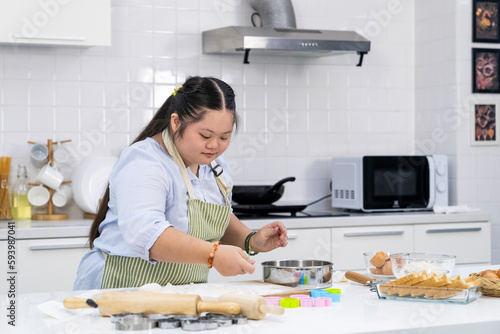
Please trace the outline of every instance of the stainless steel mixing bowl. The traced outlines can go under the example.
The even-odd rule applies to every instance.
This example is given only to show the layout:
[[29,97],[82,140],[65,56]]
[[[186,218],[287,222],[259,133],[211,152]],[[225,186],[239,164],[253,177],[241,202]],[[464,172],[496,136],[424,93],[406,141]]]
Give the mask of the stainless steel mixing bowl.
[[305,289],[321,289],[330,287],[332,283],[332,269],[333,265],[331,262],[320,260],[280,260],[276,261],[267,261],[260,263],[263,267],[264,282],[272,283]]

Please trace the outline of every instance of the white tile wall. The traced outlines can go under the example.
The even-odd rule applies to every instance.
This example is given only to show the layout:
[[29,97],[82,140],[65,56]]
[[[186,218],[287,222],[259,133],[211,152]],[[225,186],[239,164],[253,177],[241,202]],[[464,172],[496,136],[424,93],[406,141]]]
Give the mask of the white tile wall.
[[[430,1],[413,1],[379,0],[336,1],[324,0],[293,0],[299,28],[346,29],[357,31],[372,40],[372,51],[367,55],[361,68],[353,66],[358,59],[310,59],[251,57],[249,66],[242,64],[242,56],[201,55],[201,31],[234,24],[249,25],[252,11],[246,1],[218,0],[115,0],[112,9],[112,46],[82,49],[74,47],[22,47],[0,46],[0,155],[13,155],[14,163],[27,162],[28,140],[39,141],[69,139],[75,163],[90,155],[116,155],[130,143],[172,91],[190,75],[210,75],[220,77],[232,84],[237,94],[238,111],[242,120],[240,130],[227,153],[232,163],[235,181],[239,183],[272,183],[283,177],[296,175],[297,181],[286,186],[284,201],[310,202],[328,193],[330,156],[345,154],[414,154],[417,139],[426,137],[436,99],[442,109],[455,96],[445,89],[437,96],[434,87],[427,90],[414,67],[417,60],[431,71],[434,62],[426,56],[436,52],[431,43],[425,44],[436,32],[434,23],[443,18],[430,9]],[[427,84],[452,85],[453,70],[445,66],[443,74]],[[453,42],[449,40],[439,48],[447,58],[455,55],[449,49]],[[70,214],[77,217],[82,213],[76,208],[70,208]],[[425,106],[425,112],[415,113],[415,106]],[[327,208],[330,204],[325,200],[316,206]],[[451,38],[454,29],[442,33]],[[30,177],[34,178],[35,169],[30,169]],[[449,7],[438,5],[445,12]]]
[[[416,33],[415,37],[416,59],[415,65],[416,79],[415,83],[416,149],[425,153],[447,153],[450,159],[450,196],[451,204],[478,207],[490,214],[492,225],[492,240],[497,240],[500,233],[500,178],[493,172],[500,167],[500,146],[480,147],[470,145],[470,100],[499,99],[497,94],[471,94],[471,48],[482,46],[472,42],[471,30],[472,2],[467,0],[457,2],[452,0],[436,1],[415,1]],[[492,242],[492,261],[496,263],[500,262],[500,247]],[[446,29],[435,29],[436,24]],[[485,47],[492,47],[492,45],[481,45]],[[433,10],[428,10],[432,6]]]

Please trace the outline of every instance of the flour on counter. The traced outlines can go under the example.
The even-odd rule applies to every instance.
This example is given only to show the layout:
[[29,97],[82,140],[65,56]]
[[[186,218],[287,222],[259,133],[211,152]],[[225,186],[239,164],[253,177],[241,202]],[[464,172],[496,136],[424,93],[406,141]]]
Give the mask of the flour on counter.
[[168,284],[164,286],[155,283],[151,283],[140,287],[138,291],[141,292],[166,293],[177,294],[193,294],[198,295],[203,298],[217,298],[221,295],[226,293],[259,295],[259,291],[256,290],[242,284],[239,286],[236,284],[214,284],[204,283],[194,284],[194,283],[183,285],[176,285]]
[[193,294],[198,295],[202,298],[217,298],[226,293],[233,294],[258,295],[262,296],[283,294],[295,292],[297,290],[290,287],[279,285],[266,283],[258,281],[247,281],[243,282],[230,282],[222,284],[204,283],[177,285],[168,284],[164,286],[161,286],[157,284],[147,284],[142,286],[137,290],[140,292],[166,293],[179,294]]

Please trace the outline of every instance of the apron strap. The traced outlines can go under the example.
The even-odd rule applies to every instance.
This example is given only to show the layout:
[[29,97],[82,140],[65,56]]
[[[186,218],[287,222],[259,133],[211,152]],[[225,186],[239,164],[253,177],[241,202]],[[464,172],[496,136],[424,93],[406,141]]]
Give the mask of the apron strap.
[[[172,157],[181,170],[181,174],[186,185],[190,199],[196,199],[196,197],[186,168],[181,156],[180,155],[172,140],[168,134],[168,130],[166,128],[162,134],[163,141],[169,153]],[[220,165],[219,166],[215,160],[210,163],[212,171],[214,172],[218,186],[224,197],[227,201],[230,189],[225,178],[222,173],[222,169]]]
[[225,198],[227,197],[230,191],[231,187],[227,185],[227,182],[223,174],[223,171],[221,166],[220,166],[215,160],[211,162],[211,168],[216,178],[217,183],[221,191]]
[[196,198],[187,170],[183,161],[180,155],[168,133],[167,129],[165,129],[162,134],[162,137],[169,154],[170,154],[174,161],[179,167],[181,172],[182,177],[186,185],[190,199],[196,199]]

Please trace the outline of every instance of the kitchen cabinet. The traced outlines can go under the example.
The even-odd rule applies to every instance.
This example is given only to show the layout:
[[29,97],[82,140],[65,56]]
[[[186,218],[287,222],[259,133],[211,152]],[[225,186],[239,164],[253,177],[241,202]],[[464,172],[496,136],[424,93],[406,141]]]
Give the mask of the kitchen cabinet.
[[[17,285],[16,289],[18,293],[44,292],[60,290],[72,290],[73,284],[76,278],[77,269],[81,258],[89,250],[87,238],[63,238],[59,239],[47,239],[17,240],[15,245],[16,247],[16,259]],[[6,292],[5,280],[2,280],[0,294]],[[0,245],[1,249],[7,249],[7,241],[1,240]],[[6,261],[2,261],[2,272],[7,272],[4,268],[6,265]]]
[[331,261],[331,252],[330,247],[331,243],[330,234],[330,229],[323,228],[321,229],[288,229],[288,245],[284,248],[279,248],[267,253],[260,253],[252,257],[256,261],[255,266],[255,272],[250,275],[241,275],[234,277],[225,277],[221,275],[214,269],[210,270],[208,282],[212,283],[233,281],[252,280],[263,280],[263,272],[261,262],[273,260],[279,260],[290,259],[294,260],[301,259],[310,259]]
[[487,263],[491,263],[491,232],[489,223],[465,223],[461,224],[425,224],[413,226],[415,235],[414,239],[415,243],[414,248],[414,252],[428,252],[452,254],[456,255],[456,264]]
[[364,270],[366,267],[363,256],[364,252],[372,251],[399,252],[412,252],[414,247],[413,238],[413,225],[392,225],[390,226],[377,226],[349,227],[331,228],[332,250],[332,258],[335,270]]
[[0,5],[0,43],[19,44],[52,45],[102,46],[111,45],[111,7],[110,0],[55,0],[41,1],[35,0],[13,1],[1,0]]

